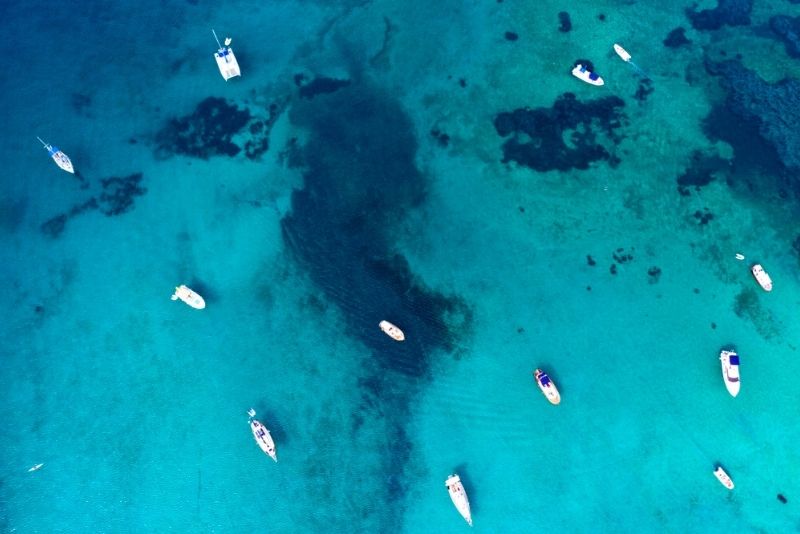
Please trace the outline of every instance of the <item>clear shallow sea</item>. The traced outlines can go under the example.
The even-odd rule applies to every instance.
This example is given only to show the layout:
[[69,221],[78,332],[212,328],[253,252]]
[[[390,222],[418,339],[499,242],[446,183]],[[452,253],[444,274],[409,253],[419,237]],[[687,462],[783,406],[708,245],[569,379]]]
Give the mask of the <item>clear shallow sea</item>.
[[[728,90],[706,65],[733,59],[768,82],[800,77],[800,64],[769,31],[773,15],[800,16],[800,5],[756,0],[746,24],[694,30],[682,4],[506,2],[253,2],[141,4],[31,3],[3,6],[4,36],[13,45],[0,86],[4,96],[0,208],[2,340],[0,464],[0,529],[6,532],[463,532],[468,528],[450,503],[443,480],[457,470],[469,492],[476,532],[785,532],[798,529],[798,443],[800,310],[800,186],[796,173],[727,106]],[[231,37],[244,76],[225,83],[214,66],[212,28]],[[742,393],[734,400],[724,390],[717,358],[720,347],[734,343],[741,355]],[[254,445],[245,414],[250,406],[273,433],[280,462],[274,464]],[[547,369],[563,393],[560,407],[547,405],[530,376],[536,366]],[[544,134],[498,135],[498,115],[515,111]],[[70,155],[82,179],[60,172],[35,139],[38,134]],[[204,294],[209,306],[200,313],[168,298],[180,282]],[[590,59],[607,84],[591,88],[568,74],[578,58]],[[762,261],[776,283],[773,293],[761,292],[747,270],[751,261]],[[646,84],[610,48],[621,42],[653,80]],[[405,328],[407,341],[397,345],[376,328],[384,317]],[[737,486],[729,493],[711,475],[719,461]],[[678,26],[692,42],[672,49],[661,42]],[[548,111],[568,91],[578,103]],[[572,29],[559,32],[561,10],[569,11]],[[504,163],[511,137],[523,147]]]

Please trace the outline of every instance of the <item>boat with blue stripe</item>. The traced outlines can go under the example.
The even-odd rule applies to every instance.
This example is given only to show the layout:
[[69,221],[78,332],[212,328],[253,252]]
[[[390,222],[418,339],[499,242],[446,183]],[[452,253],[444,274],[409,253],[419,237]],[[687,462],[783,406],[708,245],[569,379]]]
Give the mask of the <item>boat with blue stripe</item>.
[[43,145],[57,165],[63,170],[72,174],[74,174],[74,167],[69,157],[56,147],[43,141],[42,139],[37,136],[37,138]]
[[556,386],[550,377],[545,372],[540,369],[536,369],[533,374],[539,388],[551,404],[556,405],[560,404],[560,394]]
[[740,389],[739,356],[735,351],[729,350],[722,350],[720,353],[720,358],[723,378],[728,392],[735,398],[738,394]]

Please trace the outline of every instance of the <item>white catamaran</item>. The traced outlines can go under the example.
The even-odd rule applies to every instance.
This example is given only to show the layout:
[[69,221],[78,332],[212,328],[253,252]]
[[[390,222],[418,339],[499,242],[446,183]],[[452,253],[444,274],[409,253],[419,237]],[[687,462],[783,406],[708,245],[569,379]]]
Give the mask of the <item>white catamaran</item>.
[[72,174],[74,174],[74,170],[73,165],[69,157],[56,147],[53,146],[45,142],[37,136],[37,138],[43,145],[57,165],[63,170]]
[[212,32],[219,47],[214,56],[221,74],[226,81],[233,77],[241,76],[240,69],[236,58],[230,46],[229,46],[233,39],[227,37],[224,42],[225,46],[221,45],[214,30],[212,28]]

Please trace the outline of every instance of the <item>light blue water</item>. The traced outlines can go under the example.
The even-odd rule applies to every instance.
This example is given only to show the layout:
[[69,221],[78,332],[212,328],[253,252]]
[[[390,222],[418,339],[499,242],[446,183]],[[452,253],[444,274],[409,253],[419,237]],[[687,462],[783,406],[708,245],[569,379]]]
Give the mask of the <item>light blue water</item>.
[[[488,2],[297,2],[114,6],[72,3],[5,6],[4,38],[14,45],[1,86],[5,97],[0,200],[2,339],[0,466],[0,528],[4,532],[462,532],[468,528],[450,503],[443,480],[458,471],[469,494],[476,531],[489,532],[740,532],[784,532],[797,528],[798,468],[795,461],[800,285],[795,241],[800,233],[796,171],[783,169],[769,143],[737,144],[738,138],[709,134],[710,110],[725,103],[726,91],[702,62],[736,58],[767,81],[800,77],[800,64],[763,30],[776,12],[798,17],[800,8],[784,2],[758,2],[749,25],[693,30],[681,6]],[[244,76],[225,83],[214,66],[211,29],[231,37]],[[717,352],[732,343],[741,353],[742,392],[735,400],[723,388]],[[275,464],[254,444],[245,413],[251,406],[274,435],[280,462]],[[567,91],[588,107],[518,113],[517,134],[498,135],[498,114],[551,107]],[[536,366],[546,369],[562,391],[562,405],[549,406],[530,376]],[[37,134],[69,154],[83,182],[58,169],[36,140]],[[601,89],[582,84],[568,73],[578,58],[590,59],[607,84]],[[610,48],[619,41],[649,70],[652,94]],[[203,294],[209,306],[198,312],[168,297],[181,282]],[[714,173],[709,185],[679,187],[677,177],[707,165]],[[550,150],[530,152],[530,123],[543,132],[574,119],[579,122],[538,140]],[[776,290],[763,293],[748,271],[757,260],[771,273]],[[405,329],[406,342],[396,344],[377,328],[387,318]],[[670,50],[661,41],[679,25],[693,44]],[[737,485],[731,493],[713,478],[714,465],[721,462]],[[598,143],[608,152],[584,169],[571,167]],[[227,106],[219,117],[197,113],[208,96]],[[251,114],[242,127],[222,120],[235,110]],[[571,13],[572,31],[558,32],[561,10]],[[524,147],[511,158],[503,149],[511,137]],[[188,149],[178,123],[191,123]],[[217,154],[233,144],[242,150],[234,156]],[[266,153],[252,153],[266,139]]]

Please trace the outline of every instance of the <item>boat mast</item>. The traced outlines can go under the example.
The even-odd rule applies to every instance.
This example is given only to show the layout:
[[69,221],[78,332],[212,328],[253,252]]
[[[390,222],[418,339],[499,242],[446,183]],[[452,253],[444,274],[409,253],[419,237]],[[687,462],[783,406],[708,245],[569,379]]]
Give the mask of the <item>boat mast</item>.
[[45,148],[49,147],[48,146],[47,143],[44,142],[41,138],[37,136],[37,139],[42,143]]
[[212,27],[212,32],[217,43],[219,48],[222,49],[222,45],[221,45],[215,32],[213,28]]

